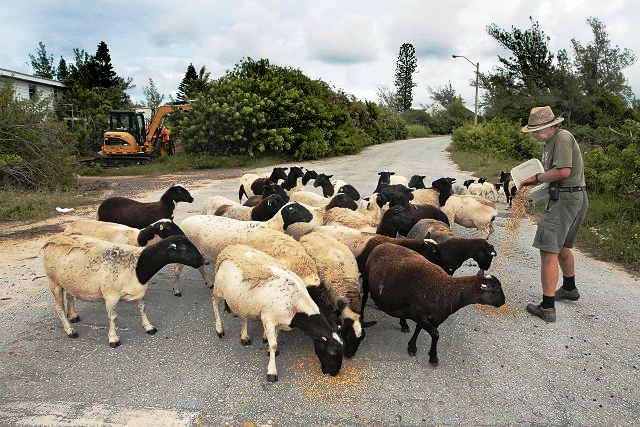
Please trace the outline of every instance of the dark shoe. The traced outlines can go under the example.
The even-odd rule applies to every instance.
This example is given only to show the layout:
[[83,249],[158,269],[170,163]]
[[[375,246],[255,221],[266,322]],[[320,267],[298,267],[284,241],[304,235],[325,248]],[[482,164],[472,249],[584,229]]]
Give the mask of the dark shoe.
[[556,312],[555,308],[542,308],[541,305],[527,304],[526,309],[529,313],[538,317],[548,322],[555,322],[556,318]]
[[577,288],[572,289],[574,290],[568,291],[561,287],[556,290],[555,294],[555,298],[558,299],[563,299],[573,301],[577,301],[580,297],[580,295]]

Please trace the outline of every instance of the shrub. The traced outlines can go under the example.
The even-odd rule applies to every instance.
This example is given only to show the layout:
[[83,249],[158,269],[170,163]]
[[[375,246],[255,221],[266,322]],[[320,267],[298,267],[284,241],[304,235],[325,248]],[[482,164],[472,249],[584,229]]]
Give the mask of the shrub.
[[458,128],[454,129],[452,136],[452,144],[455,149],[469,151],[481,151],[487,153],[494,153],[506,157],[522,160],[539,157],[541,152],[541,146],[528,134],[521,132],[520,126],[504,120],[498,119],[494,119],[490,121],[476,124],[471,123],[467,123]]
[[10,82],[0,87],[0,188],[22,188],[63,189],[72,187],[76,180],[72,168],[74,161],[70,136],[65,126],[54,117],[49,108],[50,100],[46,98],[31,100],[16,100],[14,84]]

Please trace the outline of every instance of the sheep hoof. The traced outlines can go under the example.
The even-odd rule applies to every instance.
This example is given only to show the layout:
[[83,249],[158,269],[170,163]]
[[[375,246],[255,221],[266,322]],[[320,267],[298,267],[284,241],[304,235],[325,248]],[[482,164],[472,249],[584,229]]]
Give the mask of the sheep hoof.
[[71,333],[67,334],[69,338],[77,338],[78,336],[78,334],[74,329]]
[[177,291],[179,292],[175,292],[174,290],[174,296],[179,297],[183,296],[182,295],[181,292]]
[[118,340],[114,342],[109,342],[109,344],[111,348],[115,348],[121,345],[121,344],[120,340]]
[[80,321],[80,317],[77,315],[74,316],[68,319],[70,323],[76,323]]
[[274,382],[278,381],[278,377],[277,374],[268,374],[267,377],[267,381],[270,382]]
[[251,339],[249,338],[242,338],[241,340],[241,344],[247,346],[247,345],[251,345]]
[[158,330],[154,327],[151,329],[146,331],[146,333],[150,335],[154,335],[157,331]]
[[262,341],[263,344],[268,343],[268,340],[265,338],[263,338]]
[[408,348],[408,352],[409,356],[411,356],[415,357],[416,355],[417,349],[415,348]]
[[435,367],[436,365],[437,367],[439,362],[437,358],[435,360],[431,360],[430,358],[430,361],[429,361],[431,365]]
[[220,332],[216,332],[219,338],[221,338],[225,335],[224,331]]

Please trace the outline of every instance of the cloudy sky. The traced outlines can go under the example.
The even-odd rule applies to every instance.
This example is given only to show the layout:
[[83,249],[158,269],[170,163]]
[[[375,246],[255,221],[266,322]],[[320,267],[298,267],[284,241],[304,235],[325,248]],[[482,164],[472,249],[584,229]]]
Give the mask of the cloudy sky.
[[[204,65],[213,78],[220,77],[244,57],[267,58],[273,64],[299,69],[309,77],[322,80],[363,100],[378,101],[377,90],[381,87],[392,88],[397,57],[402,43],[410,43],[416,48],[417,72],[414,76],[414,107],[431,104],[428,87],[437,89],[450,84],[461,95],[469,108],[473,109],[475,90],[471,83],[475,77],[475,63],[479,62],[481,72],[491,71],[498,63],[497,57],[508,55],[487,33],[486,28],[492,24],[509,31],[514,27],[522,30],[531,29],[530,15],[550,39],[549,45],[552,53],[565,48],[572,57],[571,38],[587,46],[593,38],[586,18],[595,17],[605,24],[612,45],[630,49],[640,58],[640,3],[636,0],[528,0],[446,0],[365,0],[240,0],[230,1],[208,0],[139,1],[101,0],[3,0],[0,10],[0,68],[32,74],[28,54],[35,54],[41,40],[57,63],[61,56],[73,63],[73,48],[95,54],[99,41],[107,42],[115,70],[119,76],[133,79],[134,88],[129,93],[133,101],[144,101],[142,89],[152,79],[166,101],[175,94],[190,62],[198,70]],[[640,66],[640,61],[624,71],[636,96],[640,98]],[[468,58],[453,59],[451,54],[462,55]]]

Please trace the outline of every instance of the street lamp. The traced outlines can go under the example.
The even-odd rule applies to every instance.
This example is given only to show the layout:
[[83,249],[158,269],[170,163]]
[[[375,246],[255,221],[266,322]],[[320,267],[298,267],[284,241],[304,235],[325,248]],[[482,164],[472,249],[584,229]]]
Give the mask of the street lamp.
[[479,62],[475,63],[468,59],[467,57],[459,55],[452,55],[453,58],[463,58],[467,60],[469,62],[476,67],[475,93],[475,104],[474,119],[474,123],[477,123],[478,104],[478,100],[479,78]]

